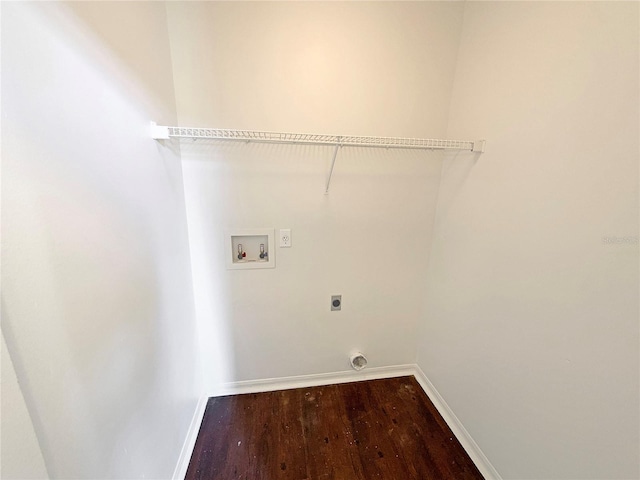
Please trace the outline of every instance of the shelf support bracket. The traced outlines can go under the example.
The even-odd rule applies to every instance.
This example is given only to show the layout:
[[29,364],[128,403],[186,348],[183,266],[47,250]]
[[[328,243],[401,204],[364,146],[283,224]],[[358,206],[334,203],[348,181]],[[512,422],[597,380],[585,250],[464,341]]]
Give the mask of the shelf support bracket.
[[153,139],[158,140],[166,140],[170,139],[169,131],[169,127],[165,126],[158,126],[155,122],[151,122],[150,127],[150,134]]
[[340,142],[340,138],[339,136],[338,141],[338,142],[335,146],[331,165],[328,180],[326,186],[325,195],[328,195],[332,176],[333,173],[336,160],[338,151],[341,145],[339,142]]
[[471,152],[476,152],[483,153],[485,148],[485,140],[476,140],[478,141],[473,141],[473,146]]

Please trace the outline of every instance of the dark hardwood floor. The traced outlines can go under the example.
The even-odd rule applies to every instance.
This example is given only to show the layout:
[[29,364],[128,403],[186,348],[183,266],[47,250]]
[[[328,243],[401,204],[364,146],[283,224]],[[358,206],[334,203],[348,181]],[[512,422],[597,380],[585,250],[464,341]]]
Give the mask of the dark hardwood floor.
[[187,480],[204,479],[264,480],[279,479],[324,479],[345,480],[372,479],[407,480],[482,479],[482,476],[413,376],[395,378],[261,393],[219,397],[209,399],[186,477]]

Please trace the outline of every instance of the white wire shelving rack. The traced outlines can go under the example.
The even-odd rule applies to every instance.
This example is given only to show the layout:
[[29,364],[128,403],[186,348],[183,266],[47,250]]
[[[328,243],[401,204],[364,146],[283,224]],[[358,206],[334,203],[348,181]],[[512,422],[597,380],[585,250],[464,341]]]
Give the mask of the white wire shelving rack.
[[485,140],[451,140],[393,137],[380,137],[318,134],[273,132],[224,129],[162,126],[151,123],[151,135],[154,140],[167,140],[172,138],[196,140],[200,139],[283,144],[297,144],[331,146],[335,147],[325,193],[328,193],[338,151],[342,147],[365,147],[403,149],[445,150],[454,150],[475,152],[480,153],[484,152]]

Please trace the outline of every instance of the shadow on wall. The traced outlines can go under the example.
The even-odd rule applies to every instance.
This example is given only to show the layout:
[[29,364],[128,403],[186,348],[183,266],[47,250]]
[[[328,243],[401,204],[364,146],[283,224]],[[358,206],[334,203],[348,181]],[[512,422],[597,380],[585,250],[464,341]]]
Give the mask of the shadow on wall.
[[464,185],[482,154],[478,152],[470,154],[467,152],[447,152],[444,155],[438,194],[438,206],[436,214],[436,224],[442,217],[446,217],[449,210],[455,202],[457,196],[462,190]]

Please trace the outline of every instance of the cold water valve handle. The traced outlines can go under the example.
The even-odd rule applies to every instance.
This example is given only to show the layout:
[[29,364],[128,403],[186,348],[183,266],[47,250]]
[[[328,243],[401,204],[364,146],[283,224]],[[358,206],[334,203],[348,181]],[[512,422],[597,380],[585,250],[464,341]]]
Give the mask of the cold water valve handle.
[[265,248],[264,244],[260,244],[260,253],[259,255],[260,259],[264,259],[268,257],[268,253],[266,251],[265,253]]

